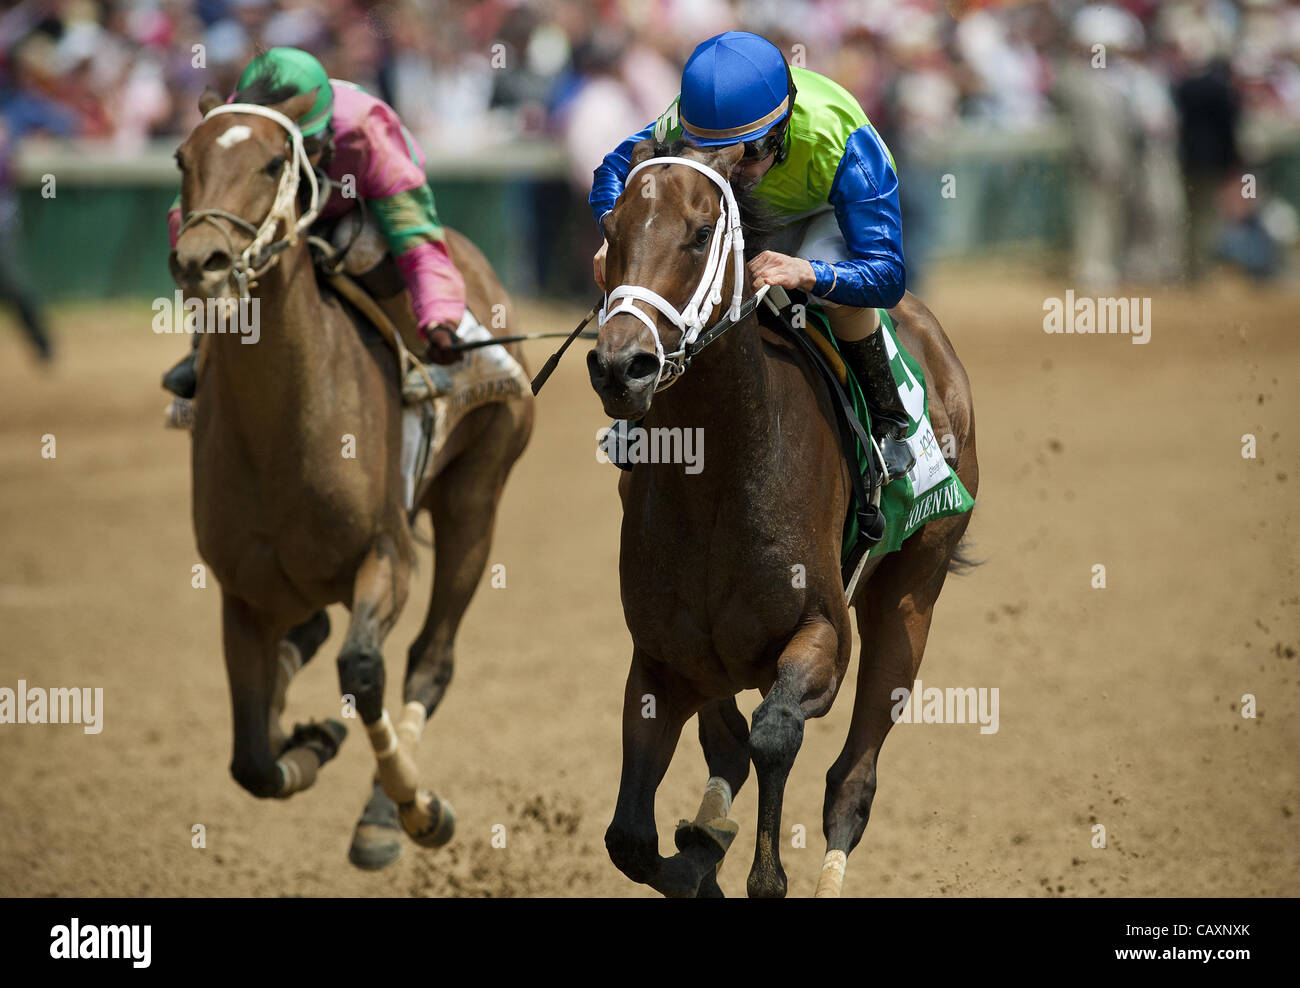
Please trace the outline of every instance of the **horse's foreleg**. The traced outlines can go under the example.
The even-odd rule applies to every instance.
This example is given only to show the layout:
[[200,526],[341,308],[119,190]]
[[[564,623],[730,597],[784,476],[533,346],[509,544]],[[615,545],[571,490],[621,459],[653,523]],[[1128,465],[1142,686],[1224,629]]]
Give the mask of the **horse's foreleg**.
[[934,605],[946,571],[947,561],[919,551],[920,546],[904,546],[897,554],[887,557],[857,602],[857,619],[862,648],[858,666],[856,694],[849,732],[840,755],[828,772],[823,818],[827,849],[815,896],[836,898],[841,894],[848,856],[860,841],[867,824],[876,789],[876,768],[881,746],[894,721],[898,689],[911,691],[924,650]]
[[279,795],[283,782],[269,738],[269,724],[276,670],[274,664],[274,644],[280,637],[270,625],[267,616],[255,611],[244,602],[222,590],[223,646],[233,706],[233,753],[230,770],[236,781],[253,795],[264,798]]
[[776,681],[754,713],[748,742],[759,785],[758,829],[754,860],[746,883],[750,897],[779,898],[786,894],[787,881],[779,859],[781,815],[785,783],[802,742],[805,719],[824,715],[829,709],[839,684],[840,654],[839,636],[829,622],[821,618],[803,626],[790,640],[779,659]]
[[278,756],[289,744],[290,736],[285,734],[281,725],[281,717],[286,702],[288,687],[293,678],[311,659],[329,635],[330,623],[326,612],[322,609],[306,621],[292,628],[278,644],[276,656],[275,685],[273,689],[270,721],[268,726],[271,751]]
[[738,831],[737,825],[727,818],[734,797],[748,777],[750,764],[748,738],[748,725],[732,697],[706,704],[698,713],[700,743],[711,774],[695,819],[681,821],[675,833],[675,842],[680,852],[697,854],[703,859],[703,871],[697,895],[701,897],[723,897],[716,877],[722,866],[723,858]]
[[695,706],[674,676],[637,650],[634,654],[625,688],[622,729],[622,762],[620,784],[614,817],[605,835],[605,845],[612,861],[630,880],[649,885],[666,896],[695,896],[701,872],[697,864],[682,855],[675,856],[671,868],[659,854],[654,812],[656,791],[667,770],[685,722],[694,712]]
[[273,618],[223,590],[223,644],[233,705],[234,739],[231,774],[241,786],[257,797],[286,797],[313,785],[319,766],[335,755],[343,733],[318,724],[303,730],[296,743],[284,751],[272,747],[271,725],[278,678],[283,675],[277,660],[277,647],[284,630]]

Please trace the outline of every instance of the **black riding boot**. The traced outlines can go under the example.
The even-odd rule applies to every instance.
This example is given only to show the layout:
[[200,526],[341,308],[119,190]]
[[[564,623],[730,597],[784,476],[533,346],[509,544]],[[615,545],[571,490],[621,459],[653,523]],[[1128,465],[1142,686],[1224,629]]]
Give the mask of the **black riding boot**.
[[879,327],[863,340],[848,342],[837,339],[841,353],[852,372],[856,374],[865,394],[872,420],[872,432],[879,445],[891,481],[906,474],[914,466],[915,456],[906,438],[910,425],[910,418],[902,403],[891,369],[883,338],[883,327]]
[[[178,397],[186,399],[194,399],[197,381],[196,373],[197,343],[183,359],[163,375],[162,384],[164,388]],[[196,342],[199,337],[195,334]]]

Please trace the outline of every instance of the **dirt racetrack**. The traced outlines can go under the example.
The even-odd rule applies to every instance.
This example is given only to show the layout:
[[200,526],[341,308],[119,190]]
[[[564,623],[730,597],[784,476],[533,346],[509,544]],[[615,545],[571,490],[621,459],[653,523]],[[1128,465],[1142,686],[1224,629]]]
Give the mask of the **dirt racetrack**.
[[[1004,265],[951,268],[928,297],[973,378],[982,480],[971,532],[980,568],[946,584],[920,678],[925,685],[999,687],[999,731],[968,725],[898,725],[883,750],[873,819],[847,870],[846,895],[1300,896],[1300,588],[1297,577],[1300,465],[1300,298],[1222,278],[1206,288],[1154,292],[1151,342],[1135,346],[1127,336],[1051,336],[1042,331],[1043,300],[1069,287]],[[151,333],[148,302],[68,306],[53,312],[61,360],[51,373],[37,371],[10,321],[0,338],[0,685],[104,687],[104,731],[88,736],[77,726],[0,725],[0,895],[391,896],[646,895],[611,866],[602,843],[619,781],[619,707],[631,648],[618,601],[616,471],[592,454],[602,416],[577,347],[540,398],[536,433],[506,492],[491,562],[505,564],[506,588],[482,584],[461,632],[455,681],[423,740],[422,776],[457,807],[459,832],[449,848],[428,853],[407,843],[402,860],[378,875],[352,869],[345,852],[368,789],[372,757],[359,723],[314,788],[285,802],[254,800],[229,778],[230,710],[219,639],[218,590],[193,588],[187,435],[161,430],[160,372],[181,354],[182,340]],[[823,777],[843,741],[853,698],[851,678],[828,718],[810,723],[786,793],[783,829],[807,828],[807,848],[782,847],[792,895],[811,895],[820,868]],[[658,796],[660,849],[669,850],[675,821],[693,813],[707,774],[691,724]],[[334,608],[334,634],[291,690],[286,722],[339,714],[335,667],[345,612]],[[401,668],[422,617],[431,572],[426,548],[411,600],[387,647],[390,708],[400,706]],[[741,830],[719,880],[728,895],[742,895],[753,850],[756,792],[752,779],[735,802]],[[569,329],[581,313],[569,307],[523,306],[526,329]],[[56,436],[56,459],[41,458],[44,434]],[[1257,457],[1242,458],[1243,434],[1256,436]],[[1244,693],[1256,697],[1257,717],[1240,715]],[[1107,848],[1092,847],[1094,823],[1106,827]],[[193,825],[206,827],[206,848],[191,847]],[[1105,565],[1106,589],[1093,588],[1093,565]],[[492,847],[495,824],[505,825],[506,847]],[[534,345],[534,368],[550,350]]]

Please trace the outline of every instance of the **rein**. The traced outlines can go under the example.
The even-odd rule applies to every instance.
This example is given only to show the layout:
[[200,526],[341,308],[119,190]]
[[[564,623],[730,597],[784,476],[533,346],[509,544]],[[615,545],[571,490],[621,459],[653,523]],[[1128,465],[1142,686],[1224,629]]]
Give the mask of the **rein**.
[[[298,236],[314,222],[320,212],[320,191],[317,178],[306,153],[301,131],[294,121],[274,109],[256,104],[232,103],[218,105],[205,114],[204,121],[224,113],[250,114],[272,120],[284,129],[289,137],[291,152],[282,169],[274,200],[266,216],[258,226],[244,218],[225,210],[214,208],[194,210],[184,216],[178,236],[199,222],[209,222],[222,233],[234,262],[231,273],[242,301],[248,299],[259,278],[275,264],[280,253],[297,242]],[[311,197],[308,208],[295,220],[297,196],[303,173],[307,176]],[[250,242],[237,257],[230,233],[220,220],[252,237]],[[287,232],[285,237],[273,239],[282,221]]]
[[[567,337],[565,341],[550,358],[532,382],[532,391],[535,396],[549,378],[570,345],[576,338],[595,339],[599,336],[595,331],[582,331],[600,313],[600,303],[596,304],[579,323],[571,333],[535,333],[453,345],[452,349],[458,351],[478,348],[484,346],[514,343],[533,339]],[[684,361],[686,365],[702,350],[728,330],[748,319],[753,314],[772,286],[766,285],[755,294],[741,304],[734,318],[730,312],[707,329],[700,333],[695,342],[685,347]]]

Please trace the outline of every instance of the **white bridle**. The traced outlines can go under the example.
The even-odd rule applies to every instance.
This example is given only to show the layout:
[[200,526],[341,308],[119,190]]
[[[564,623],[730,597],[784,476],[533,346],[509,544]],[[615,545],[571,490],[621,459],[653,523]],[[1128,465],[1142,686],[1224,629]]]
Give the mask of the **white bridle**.
[[[722,293],[726,275],[725,259],[728,252],[732,254],[734,278],[729,317],[734,321],[739,319],[744,282],[744,244],[740,213],[730,183],[713,169],[697,161],[681,157],[666,156],[647,159],[631,169],[625,181],[625,187],[639,170],[651,165],[674,164],[687,166],[707,176],[721,191],[720,217],[710,239],[708,259],[699,284],[685,307],[680,311],[656,292],[638,285],[620,285],[607,294],[597,324],[602,327],[614,315],[625,313],[633,315],[647,326],[654,341],[659,368],[654,387],[656,392],[670,386],[685,370],[688,362],[687,348],[699,338],[715,308],[723,302]],[[670,320],[682,334],[677,348],[670,354],[665,353],[655,319],[633,303],[645,302]]]
[[[225,232],[216,219],[224,219],[252,235],[252,240],[233,263],[232,274],[238,286],[241,298],[248,298],[248,288],[277,261],[280,249],[297,243],[297,236],[314,222],[319,212],[319,189],[315,173],[305,150],[302,133],[295,121],[276,110],[256,104],[231,103],[218,105],[205,114],[204,121],[224,113],[250,114],[272,120],[288,133],[292,150],[283,167],[274,200],[263,222],[257,227],[245,219],[221,209],[200,209],[186,215],[177,236],[198,221],[212,222]],[[295,220],[294,213],[302,174],[307,175],[311,196],[309,207]],[[281,221],[287,233],[279,242],[274,239]]]

